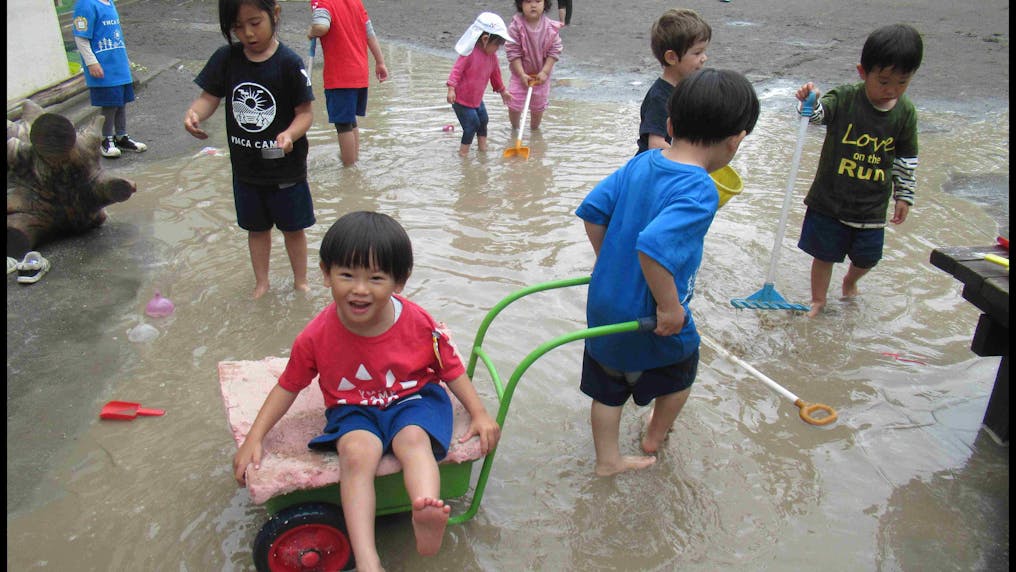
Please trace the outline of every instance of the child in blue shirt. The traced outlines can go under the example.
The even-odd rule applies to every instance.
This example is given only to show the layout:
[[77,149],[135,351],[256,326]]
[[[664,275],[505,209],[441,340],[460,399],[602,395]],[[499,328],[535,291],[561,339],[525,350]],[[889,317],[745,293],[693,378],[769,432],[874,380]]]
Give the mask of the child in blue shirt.
[[[689,307],[703,252],[704,239],[719,205],[718,191],[708,174],[730,163],[742,140],[753,130],[759,114],[759,103],[752,85],[738,72],[709,69],[696,72],[677,85],[669,105],[668,133],[672,139],[671,147],[641,153],[597,185],[577,209],[597,258],[592,274],[587,300],[587,323],[591,327],[630,321],[645,316],[655,316],[658,324],[654,332],[637,332],[587,339],[580,390],[592,398],[591,423],[596,455],[596,474],[604,476],[649,466],[688,397],[697,370],[699,338]],[[618,440],[622,407],[630,396],[640,406],[655,400],[651,420],[641,444],[645,456],[621,456]]]
[[142,152],[148,150],[146,145],[131,138],[127,133],[126,104],[134,101],[133,79],[118,12],[112,0],[78,0],[74,6],[73,34],[77,48],[87,71],[84,75],[93,107],[100,107],[104,120],[100,150],[102,156],[109,158],[121,157],[123,151]]

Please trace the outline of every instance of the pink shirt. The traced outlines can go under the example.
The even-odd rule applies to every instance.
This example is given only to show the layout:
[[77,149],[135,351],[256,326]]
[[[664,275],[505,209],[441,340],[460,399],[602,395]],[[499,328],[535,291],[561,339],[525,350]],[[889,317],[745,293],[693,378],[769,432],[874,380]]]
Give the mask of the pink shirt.
[[559,33],[561,23],[552,20],[543,15],[535,27],[530,27],[522,14],[517,13],[513,18],[509,26],[509,34],[517,43],[506,43],[505,48],[506,56],[509,62],[521,58],[523,70],[528,74],[535,75],[541,70],[547,58],[560,59],[563,48]]
[[497,54],[487,54],[477,46],[468,56],[460,56],[457,60],[452,69],[446,85],[455,88],[456,103],[471,108],[478,108],[482,102],[488,80],[495,93],[499,93],[505,90]]

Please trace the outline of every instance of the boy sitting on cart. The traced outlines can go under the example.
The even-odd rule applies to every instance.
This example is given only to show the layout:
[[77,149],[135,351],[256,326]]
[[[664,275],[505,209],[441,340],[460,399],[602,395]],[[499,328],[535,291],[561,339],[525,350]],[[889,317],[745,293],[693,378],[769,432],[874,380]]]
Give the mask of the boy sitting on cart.
[[412,501],[412,518],[419,554],[432,555],[438,553],[451,509],[441,500],[438,461],[446,455],[452,435],[452,407],[447,394],[438,382],[443,380],[471,416],[470,427],[461,442],[478,435],[484,455],[496,447],[501,430],[481,402],[453,345],[426,311],[400,294],[410,275],[413,263],[411,240],[401,225],[389,216],[371,212],[353,212],[342,217],[327,231],[320,250],[320,268],[334,301],[305,327],[293,344],[287,367],[266,399],[233,462],[236,481],[243,487],[248,470],[259,470],[265,436],[290,408],[299,393],[317,376],[327,409],[325,431],[308,444],[311,448],[338,451],[342,477],[341,504],[357,567],[362,572],[382,569],[374,538],[375,497],[374,478],[381,457],[390,450],[403,465],[405,486]]

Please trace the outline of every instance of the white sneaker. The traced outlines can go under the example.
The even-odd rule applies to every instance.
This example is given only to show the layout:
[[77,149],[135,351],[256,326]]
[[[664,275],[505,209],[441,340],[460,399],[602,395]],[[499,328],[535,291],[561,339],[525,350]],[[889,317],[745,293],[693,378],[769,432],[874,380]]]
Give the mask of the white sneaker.
[[100,145],[100,150],[103,157],[112,158],[119,158],[122,154],[121,150],[116,145],[113,137],[104,137]]
[[37,282],[50,270],[51,266],[50,262],[46,259],[37,251],[32,251],[27,253],[22,261],[17,266],[18,275],[17,282],[23,284],[31,284]]

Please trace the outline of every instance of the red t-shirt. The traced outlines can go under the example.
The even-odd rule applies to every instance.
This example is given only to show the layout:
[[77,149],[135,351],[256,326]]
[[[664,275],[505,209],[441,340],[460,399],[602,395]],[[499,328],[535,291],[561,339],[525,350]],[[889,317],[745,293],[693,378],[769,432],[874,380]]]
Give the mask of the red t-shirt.
[[367,52],[367,38],[366,25],[369,17],[360,0],[313,0],[313,9],[325,9],[330,13],[331,19],[329,31],[319,39],[324,57],[323,82],[324,89],[368,87],[370,74]]
[[346,329],[338,317],[335,302],[329,305],[305,327],[294,342],[288,364],[278,381],[279,385],[289,391],[298,392],[307,387],[317,375],[326,408],[346,404],[386,407],[396,400],[415,394],[427,383],[454,380],[465,372],[461,359],[449,336],[425,310],[404,298],[397,296],[403,307],[394,325],[382,334],[372,337],[359,336]]

